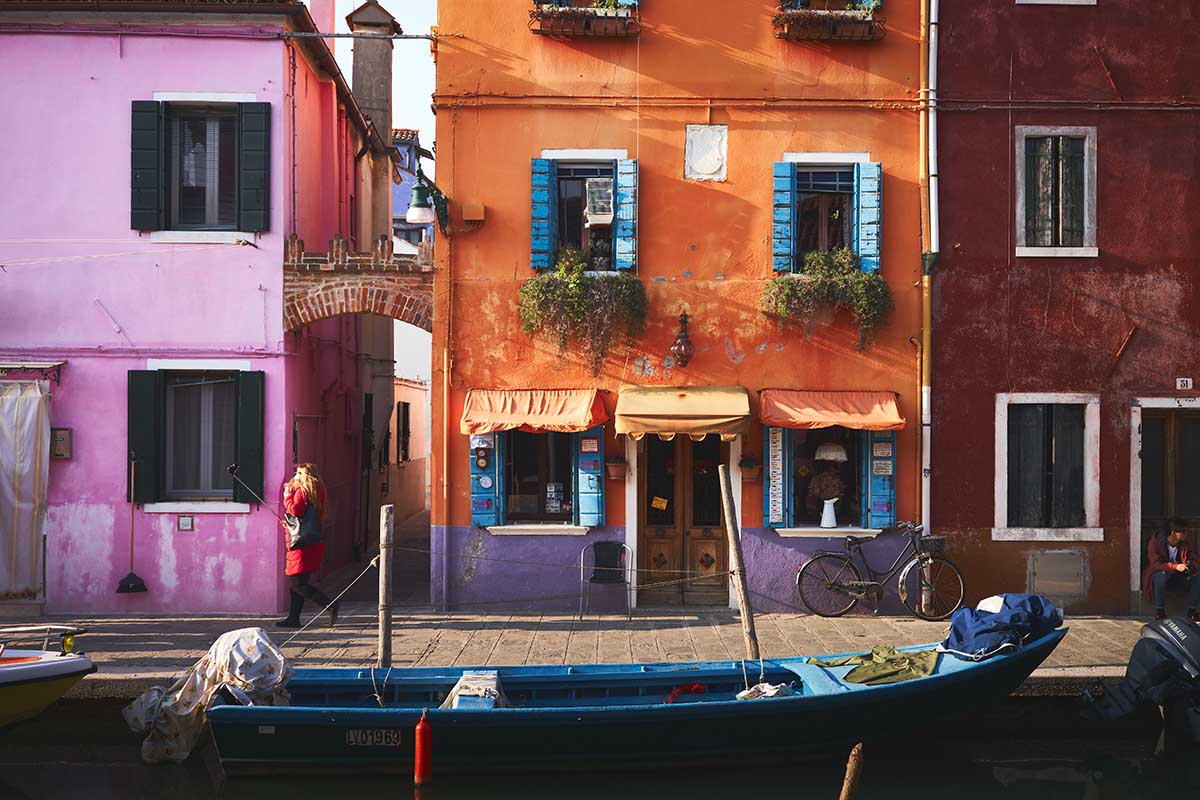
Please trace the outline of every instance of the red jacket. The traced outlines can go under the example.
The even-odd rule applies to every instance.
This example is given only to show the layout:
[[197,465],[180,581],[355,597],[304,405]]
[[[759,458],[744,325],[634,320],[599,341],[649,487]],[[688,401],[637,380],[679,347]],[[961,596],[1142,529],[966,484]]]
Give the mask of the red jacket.
[[[286,554],[285,575],[289,576],[316,572],[320,569],[325,549],[325,541],[294,550],[288,549]],[[288,482],[284,487],[283,507],[285,512],[298,518],[303,516],[308,507],[308,499],[302,491]],[[318,482],[318,491],[322,513],[326,506],[326,495],[324,485]],[[287,535],[285,530],[285,548]]]
[[1160,532],[1151,538],[1147,544],[1147,556],[1142,578],[1142,592],[1145,598],[1150,599],[1152,595],[1152,580],[1154,573],[1165,572],[1172,574],[1186,574],[1176,572],[1177,564],[1188,563],[1195,567],[1197,561],[1187,542],[1180,541],[1175,562],[1170,560],[1167,539],[1167,534]]

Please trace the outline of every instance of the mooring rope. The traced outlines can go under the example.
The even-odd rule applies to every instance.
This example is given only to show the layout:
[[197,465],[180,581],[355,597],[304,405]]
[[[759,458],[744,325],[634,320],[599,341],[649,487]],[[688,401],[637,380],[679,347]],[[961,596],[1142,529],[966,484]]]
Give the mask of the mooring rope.
[[322,616],[326,612],[342,598],[369,570],[378,565],[380,556],[376,555],[367,565],[359,575],[344,588],[337,595],[327,606],[312,617],[309,622],[296,631],[279,646],[281,649],[289,644]]

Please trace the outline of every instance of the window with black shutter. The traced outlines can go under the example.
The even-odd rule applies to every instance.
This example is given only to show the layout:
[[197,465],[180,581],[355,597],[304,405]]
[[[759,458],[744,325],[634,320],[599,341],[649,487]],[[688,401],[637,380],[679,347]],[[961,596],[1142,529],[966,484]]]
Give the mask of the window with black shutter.
[[1047,404],[1029,403],[1008,405],[1008,525],[1013,527],[1056,528],[1082,527],[1085,523],[1084,490],[1084,462],[1085,406],[1081,404]]
[[1025,138],[1025,245],[1029,247],[1079,247],[1085,245],[1085,138],[1072,136],[1037,136]]
[[131,227],[136,230],[200,230],[261,231],[269,229],[269,167],[270,103],[243,103],[205,104],[134,101],[132,109],[131,136]]
[[411,434],[410,422],[411,406],[409,402],[404,401],[397,403],[398,434],[397,450],[397,459],[398,463],[408,462],[411,458],[410,452]]

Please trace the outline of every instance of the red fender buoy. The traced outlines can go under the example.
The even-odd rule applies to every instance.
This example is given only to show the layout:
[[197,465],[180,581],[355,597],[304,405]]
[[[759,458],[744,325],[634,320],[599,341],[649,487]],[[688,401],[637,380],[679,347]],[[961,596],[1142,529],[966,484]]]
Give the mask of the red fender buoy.
[[422,715],[415,728],[414,745],[414,785],[420,786],[427,782],[431,774],[431,760],[432,756],[430,739],[431,733],[431,726],[427,720],[426,711],[423,711]]

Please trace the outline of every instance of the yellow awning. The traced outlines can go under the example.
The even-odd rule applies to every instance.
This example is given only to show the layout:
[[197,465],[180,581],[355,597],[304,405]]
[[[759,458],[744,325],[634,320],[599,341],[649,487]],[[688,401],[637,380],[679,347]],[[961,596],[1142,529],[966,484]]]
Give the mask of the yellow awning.
[[895,430],[903,428],[906,421],[899,411],[896,394],[886,391],[811,391],[776,389],[764,389],[760,396],[760,415],[764,425],[796,429],[812,429],[836,426],[867,430]]
[[517,429],[535,432],[580,432],[605,423],[610,418],[597,389],[531,389],[491,390],[473,389],[468,391],[460,424],[460,431],[465,434],[482,434]]
[[616,432],[639,440],[645,434],[656,434],[668,440],[678,434],[684,434],[698,440],[709,434],[718,434],[727,441],[747,431],[750,412],[749,397],[745,388],[738,386],[693,386],[689,387],[643,386],[626,386],[621,388],[616,407]]

